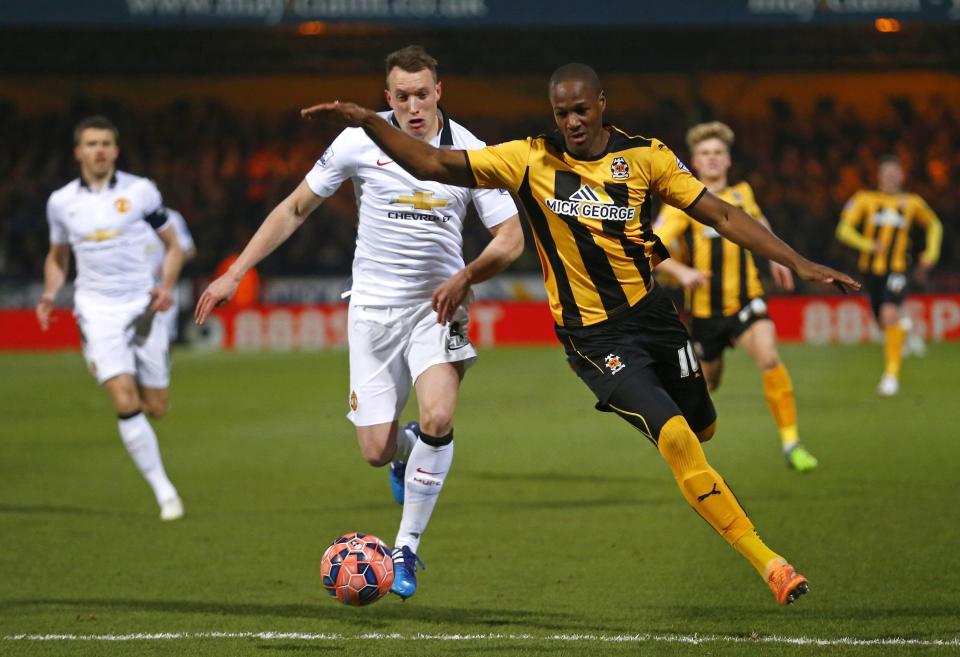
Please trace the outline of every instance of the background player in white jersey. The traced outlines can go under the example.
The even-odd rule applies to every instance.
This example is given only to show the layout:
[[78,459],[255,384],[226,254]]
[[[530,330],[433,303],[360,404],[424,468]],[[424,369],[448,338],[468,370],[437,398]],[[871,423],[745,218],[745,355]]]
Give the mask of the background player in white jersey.
[[[80,177],[51,194],[47,208],[51,245],[44,264],[44,289],[35,311],[43,331],[48,327],[55,297],[65,282],[72,248],[77,260],[74,311],[83,340],[83,352],[92,373],[108,393],[119,418],[119,432],[132,459],[154,491],[164,521],[183,516],[183,505],[164,469],[155,432],[143,412],[155,418],[163,416],[168,408],[169,362],[166,326],[156,314],[171,307],[173,290],[182,265],[182,253],[164,210],[160,193],[150,180],[115,170],[119,152],[117,128],[106,118],[98,116],[82,120],[74,130],[75,156],[80,165]],[[166,248],[162,269],[162,280],[157,284],[145,250],[150,233],[156,231]]]
[[[164,208],[183,255],[184,265],[196,256],[196,247],[186,221],[181,213],[171,208]],[[146,247],[147,255],[153,266],[155,280],[157,284],[161,284],[163,273],[162,268],[165,255],[165,249],[162,239],[155,233],[151,233]],[[175,286],[172,292],[172,307],[158,313],[167,327],[168,338],[171,343],[176,341],[178,334],[178,322],[180,299],[179,288]]]
[[[315,208],[347,179],[352,179],[357,196],[359,218],[349,315],[350,377],[349,418],[356,426],[361,455],[373,466],[391,465],[395,499],[403,502],[403,513],[394,549],[395,579],[392,590],[404,599],[415,593],[419,543],[451,464],[453,453],[453,418],[463,372],[477,357],[467,337],[467,313],[464,304],[471,284],[486,280],[507,267],[523,250],[523,238],[516,207],[505,190],[474,190],[417,180],[386,156],[359,128],[344,130],[324,153],[299,187],[273,210],[228,272],[213,282],[199,298],[196,315],[198,323],[204,322],[215,306],[231,298],[242,275],[284,242]],[[442,89],[436,73],[436,61],[419,46],[409,46],[386,57],[386,99],[392,110],[382,115],[410,136],[439,147],[480,148],[483,143],[437,108]],[[467,204],[472,201],[493,238],[480,255],[465,267],[462,255],[462,226]],[[409,394],[411,382],[416,389],[420,419],[398,431],[398,420]],[[396,485],[403,472],[404,484]]]

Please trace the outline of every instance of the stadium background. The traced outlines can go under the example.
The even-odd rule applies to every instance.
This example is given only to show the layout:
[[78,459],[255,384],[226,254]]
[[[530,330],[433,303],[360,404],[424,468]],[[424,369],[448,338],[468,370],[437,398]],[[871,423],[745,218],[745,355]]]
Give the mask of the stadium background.
[[[560,61],[583,60],[599,70],[609,97],[609,120],[635,133],[660,137],[686,158],[683,134],[693,122],[716,119],[730,123],[737,133],[732,180],[747,178],[777,233],[806,256],[852,271],[853,257],[832,238],[840,209],[856,188],[873,186],[877,156],[893,152],[904,158],[909,188],[925,198],[947,225],[941,263],[928,280],[913,280],[914,290],[949,294],[960,289],[960,235],[949,227],[958,210],[960,163],[958,7],[945,2],[778,2],[602,3],[586,17],[578,3],[514,3],[492,0],[340,1],[100,0],[79,5],[51,0],[44,3],[9,1],[0,8],[5,37],[0,46],[0,218],[0,307],[31,308],[39,294],[47,235],[44,206],[49,193],[76,175],[71,149],[71,127],[89,113],[106,113],[121,129],[121,167],[156,180],[168,205],[185,214],[199,251],[185,269],[181,302],[185,313],[220,261],[243,245],[268,211],[300,181],[334,133],[298,119],[297,108],[335,96],[382,108],[383,54],[409,43],[421,43],[439,58],[445,109],[490,143],[552,129],[543,80]],[[265,304],[335,303],[349,271],[355,233],[353,192],[347,184],[278,253],[260,265]],[[805,306],[789,307],[782,324],[809,326],[811,331],[781,331],[785,340],[858,342],[876,337],[864,306],[828,300],[808,314]],[[508,274],[479,289],[480,299],[542,300],[536,255],[529,248]],[[960,328],[960,303],[940,297],[909,306],[927,337],[953,339]],[[299,324],[271,330],[266,317],[243,344],[252,347],[305,348],[342,343],[340,330],[301,340]],[[76,336],[41,336],[26,313],[13,313],[0,337],[7,348],[76,345]],[[488,239],[477,221],[468,221],[465,252],[474,256]],[[185,332],[187,341],[230,346],[221,337]],[[552,339],[548,325],[539,333],[503,339],[533,342]],[[497,308],[501,327],[521,322]],[[338,324],[327,307],[320,323]],[[830,293],[801,286],[799,293]],[[69,289],[58,297],[68,307]]]
[[[750,0],[674,2],[437,0],[8,0],[0,3],[0,492],[0,651],[12,655],[521,654],[813,655],[957,655],[960,648],[960,510],[956,505],[956,372],[960,351],[960,255],[956,225],[960,171],[960,13],[955,2],[915,0]],[[296,185],[334,135],[297,117],[300,106],[337,97],[382,107],[382,56],[408,43],[421,43],[440,60],[446,109],[488,142],[552,129],[545,80],[556,65],[574,59],[596,66],[608,90],[610,120],[634,132],[662,138],[686,158],[683,134],[693,121],[721,118],[737,130],[734,177],[747,176],[778,233],[809,256],[852,271],[853,259],[832,238],[840,207],[856,187],[872,185],[876,156],[894,150],[908,163],[908,188],[925,196],[944,222],[943,258],[909,306],[932,342],[927,358],[906,361],[902,394],[890,400],[875,397],[882,356],[862,301],[810,286],[775,301],[794,314],[777,322],[797,394],[802,438],[822,463],[809,477],[786,471],[754,365],[740,349],[730,354],[717,400],[721,429],[706,449],[769,540],[811,577],[812,594],[790,609],[778,609],[761,580],[685,507],[659,455],[624,422],[592,411],[592,395],[568,370],[544,310],[538,265],[532,251],[483,290],[473,313],[482,360],[466,380],[457,414],[457,463],[423,546],[422,590],[407,604],[390,599],[359,611],[329,602],[316,579],[319,556],[333,537],[358,528],[391,540],[397,520],[382,471],[362,465],[345,412],[348,360],[343,347],[343,309],[335,302],[349,271],[355,222],[351,192],[344,188],[260,267],[264,307],[224,314],[220,335],[183,332],[189,343],[175,348],[171,411],[158,427],[166,464],[184,497],[188,515],[176,523],[158,523],[148,492],[118,442],[108,400],[90,378],[76,349],[68,289],[60,293],[61,321],[42,336],[34,318],[48,238],[43,206],[50,192],[76,175],[70,132],[76,120],[92,112],[105,112],[121,126],[121,168],[155,178],[169,205],[184,212],[199,250],[184,272],[184,315],[219,261],[247,238],[272,205]],[[475,255],[486,239],[476,223],[468,220],[467,251]],[[544,341],[544,348],[508,344]]]

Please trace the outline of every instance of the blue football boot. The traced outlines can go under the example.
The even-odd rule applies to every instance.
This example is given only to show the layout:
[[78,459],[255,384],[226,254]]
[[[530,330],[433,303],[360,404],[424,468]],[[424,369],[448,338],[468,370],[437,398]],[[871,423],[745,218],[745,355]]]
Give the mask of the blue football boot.
[[[406,461],[405,462],[391,463],[389,470],[392,494],[394,499],[398,504],[402,505],[404,501]],[[415,441],[419,437],[420,427],[419,423],[414,421],[403,426],[400,430],[413,433]]]
[[390,591],[405,600],[415,594],[417,585],[416,574],[418,566],[425,569],[423,562],[409,547],[405,546],[393,549],[392,556],[394,567],[394,580]]

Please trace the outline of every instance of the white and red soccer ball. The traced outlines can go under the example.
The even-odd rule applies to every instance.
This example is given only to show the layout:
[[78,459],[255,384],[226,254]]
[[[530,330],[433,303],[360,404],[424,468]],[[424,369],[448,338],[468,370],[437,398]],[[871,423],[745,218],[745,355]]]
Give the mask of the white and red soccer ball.
[[355,606],[362,606],[371,604],[383,597],[389,592],[394,580],[394,568],[389,548],[377,536],[356,532],[351,532],[336,539],[326,550],[321,561],[321,580],[324,587],[330,595],[340,602]]

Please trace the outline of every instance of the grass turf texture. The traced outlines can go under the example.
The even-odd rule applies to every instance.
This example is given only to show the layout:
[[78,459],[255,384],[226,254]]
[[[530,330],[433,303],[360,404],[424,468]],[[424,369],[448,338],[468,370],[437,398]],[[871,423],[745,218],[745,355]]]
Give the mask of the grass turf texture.
[[[134,633],[276,632],[339,635],[344,639],[191,638],[126,642],[45,642],[0,640],[2,655],[473,654],[839,655],[960,654],[960,646],[797,646],[778,643],[574,642],[548,638],[558,635],[784,636],[828,639],[897,637],[955,641],[960,634],[960,512],[958,504],[956,368],[960,345],[933,345],[926,359],[905,362],[902,394],[893,400],[875,397],[881,357],[879,347],[785,347],[782,351],[797,388],[802,440],[821,461],[818,471],[802,476],[786,470],[754,367],[740,351],[730,355],[722,388],[715,397],[720,417],[718,436],[705,447],[710,461],[729,481],[768,543],[793,561],[811,580],[812,593],[791,608],[780,608],[753,569],[688,509],[656,449],[621,419],[592,410],[593,398],[566,366],[559,348],[487,350],[466,378],[457,415],[455,464],[420,550],[426,565],[417,596],[404,604],[394,597],[358,610],[333,603],[318,583],[318,561],[327,543],[343,532],[362,529],[392,543],[399,520],[384,471],[368,467],[359,456],[352,426],[344,417],[348,387],[346,353],[220,354],[176,352],[170,415],[157,424],[167,468],[186,504],[184,520],[161,524],[152,496],[124,451],[106,397],[93,383],[77,354],[0,355],[0,638],[19,634],[122,635]],[[350,638],[367,633],[414,635],[483,634],[488,638],[463,641]]]

